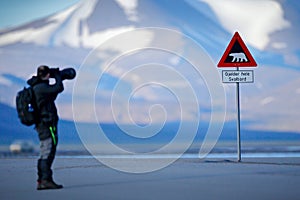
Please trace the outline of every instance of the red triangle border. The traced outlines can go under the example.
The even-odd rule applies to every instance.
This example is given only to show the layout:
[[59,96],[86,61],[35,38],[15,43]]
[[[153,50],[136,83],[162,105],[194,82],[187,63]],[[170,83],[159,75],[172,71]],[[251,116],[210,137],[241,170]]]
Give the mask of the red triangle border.
[[[250,52],[246,46],[244,42],[237,31],[235,33],[231,40],[226,49],[217,66],[220,68],[223,67],[256,67],[257,65],[256,61],[255,61]],[[245,54],[249,60],[251,62],[241,62],[229,63],[225,63],[225,61],[231,51],[232,48],[236,41],[238,41]]]

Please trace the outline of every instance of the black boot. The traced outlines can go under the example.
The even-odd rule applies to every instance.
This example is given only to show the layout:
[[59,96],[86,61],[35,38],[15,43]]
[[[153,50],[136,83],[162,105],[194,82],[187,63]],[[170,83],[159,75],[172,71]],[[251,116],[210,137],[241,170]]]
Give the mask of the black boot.
[[50,180],[43,180],[40,182],[38,182],[37,189],[38,190],[54,189],[60,189],[64,187],[61,185],[56,184],[53,180],[49,181]]

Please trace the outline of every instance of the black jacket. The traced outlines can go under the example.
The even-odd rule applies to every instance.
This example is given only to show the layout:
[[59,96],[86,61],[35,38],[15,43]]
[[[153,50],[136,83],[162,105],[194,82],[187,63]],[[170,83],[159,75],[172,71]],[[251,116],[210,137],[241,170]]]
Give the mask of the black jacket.
[[42,80],[35,76],[34,76],[26,82],[33,87],[39,113],[39,119],[40,117],[39,123],[43,123],[43,124],[48,126],[55,125],[57,124],[59,117],[58,119],[57,109],[54,101],[59,93],[61,93],[64,89],[61,76],[59,73],[55,73],[54,77],[56,81],[56,83],[52,85],[50,85],[48,80]]

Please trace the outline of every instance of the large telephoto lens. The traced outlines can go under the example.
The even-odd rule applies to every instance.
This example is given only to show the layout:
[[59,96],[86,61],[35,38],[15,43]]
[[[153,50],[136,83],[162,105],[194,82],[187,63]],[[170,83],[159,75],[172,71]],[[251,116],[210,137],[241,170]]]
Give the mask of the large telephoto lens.
[[76,74],[76,72],[74,68],[66,68],[60,71],[62,79],[63,80],[67,80],[65,79],[70,80],[71,80],[75,78]]

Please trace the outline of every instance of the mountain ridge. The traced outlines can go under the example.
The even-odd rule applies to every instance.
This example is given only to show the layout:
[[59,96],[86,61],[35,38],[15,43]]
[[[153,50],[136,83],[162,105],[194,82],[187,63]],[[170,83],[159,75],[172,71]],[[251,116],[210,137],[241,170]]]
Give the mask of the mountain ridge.
[[[0,127],[1,131],[0,138],[0,145],[8,145],[17,140],[30,140],[37,144],[39,143],[37,134],[33,126],[28,127],[21,124],[17,116],[16,110],[4,104],[0,103],[0,108],[2,112],[0,114]],[[144,145],[163,144],[170,142],[176,134],[180,122],[170,122],[165,125],[163,129],[154,136],[150,138],[142,139],[129,136],[122,131],[116,124],[110,123],[101,123],[100,125],[109,140],[115,144],[125,145],[138,144]],[[257,141],[255,142],[286,141],[298,141],[300,138],[300,134],[292,132],[280,132],[261,131],[242,129],[242,141],[245,142]],[[60,120],[58,126],[59,141],[60,145],[80,145],[82,142],[73,121]],[[225,124],[222,134],[219,139],[219,142],[234,142],[236,139],[235,122],[229,122]],[[194,146],[200,142],[202,142],[206,132],[208,125],[201,123],[197,132],[197,134],[194,140]]]
[[[182,1],[175,3],[165,0],[160,1],[140,1],[128,10],[117,1],[83,1],[63,11],[18,27],[0,31],[0,37],[0,102],[13,106],[16,92],[22,88],[21,84],[34,74],[38,65],[46,64],[52,67],[73,67],[78,70],[93,47],[99,45],[118,34],[138,28],[156,26],[182,32],[202,46],[216,64],[232,36],[220,21],[219,15],[207,1],[194,2],[190,1]],[[299,99],[298,86],[291,83],[297,83],[300,75],[300,69],[297,64],[299,57],[299,49],[297,43],[290,47],[299,29],[297,20],[299,16],[295,10],[299,9],[299,3],[294,3],[280,1],[276,2],[284,11],[284,19],[289,21],[290,27],[273,33],[270,37],[272,41],[286,42],[286,50],[281,45],[279,49],[268,47],[264,50],[258,49],[246,42],[259,65],[255,70],[255,84],[241,86],[242,115],[249,121],[255,121],[257,125],[253,124],[246,128],[261,129],[261,122],[265,121],[265,130],[275,131],[279,129],[278,117],[285,120],[280,121],[285,131],[298,132],[300,128],[297,122],[298,111],[300,107],[297,99]],[[65,81],[65,93],[56,101],[61,108],[62,119],[72,119],[71,105],[72,101],[72,93],[74,81]],[[235,90],[234,85],[223,84],[227,94],[227,121],[231,121],[235,112]],[[201,108],[209,110],[207,94],[200,94],[205,90],[204,86],[199,88]],[[116,82],[121,79],[120,75],[107,73],[107,83]],[[269,96],[276,100],[269,103],[269,108],[262,114],[263,110],[267,104],[262,104]],[[286,113],[286,107],[293,107],[293,114]],[[148,120],[148,113],[142,116],[143,120]],[[107,102],[101,102],[103,107],[108,106]],[[296,55],[291,55],[289,51],[295,51]],[[289,98],[296,99],[287,103]],[[141,108],[133,111],[139,113]],[[295,33],[290,33],[289,30],[295,30]],[[273,106],[273,102],[281,102]],[[248,35],[241,33],[242,37]],[[197,83],[198,80],[191,80]],[[105,88],[112,89],[112,86]],[[274,11],[274,15],[279,14]],[[286,76],[286,80],[281,78]]]

